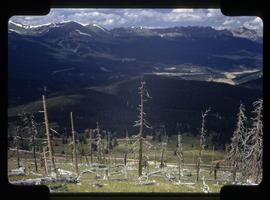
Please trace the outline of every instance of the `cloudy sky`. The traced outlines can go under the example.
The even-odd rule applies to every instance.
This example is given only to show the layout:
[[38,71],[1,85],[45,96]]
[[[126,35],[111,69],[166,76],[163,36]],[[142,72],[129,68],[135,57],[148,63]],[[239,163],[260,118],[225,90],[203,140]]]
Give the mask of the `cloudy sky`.
[[68,21],[76,21],[82,24],[99,24],[105,28],[110,29],[117,27],[144,26],[142,27],[162,27],[185,26],[211,26],[219,29],[237,27],[245,27],[251,29],[258,29],[263,27],[262,20],[258,17],[227,17],[222,14],[219,9],[51,9],[50,13],[46,16],[14,16],[10,19],[15,22],[19,22],[23,24],[32,25],[38,25],[52,23],[56,23]]

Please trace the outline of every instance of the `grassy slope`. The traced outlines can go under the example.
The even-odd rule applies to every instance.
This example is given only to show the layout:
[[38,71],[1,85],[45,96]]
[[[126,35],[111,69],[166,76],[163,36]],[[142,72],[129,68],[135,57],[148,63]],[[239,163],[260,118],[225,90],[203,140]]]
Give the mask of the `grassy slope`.
[[[165,173],[163,173],[157,176],[153,176],[149,177],[148,181],[156,181],[158,184],[145,186],[134,186],[140,182],[137,179],[137,169],[129,170],[126,176],[132,180],[126,181],[103,180],[104,171],[102,168],[95,172],[101,175],[101,179],[95,179],[94,174],[87,174],[83,175],[80,183],[76,184],[65,184],[64,191],[73,192],[202,192],[201,188],[202,182],[190,188],[189,187],[174,185],[174,183],[164,179]],[[199,146],[198,142],[199,138],[190,136],[185,134],[182,139],[183,145],[184,164],[190,164],[195,161]],[[68,154],[67,156],[68,160],[65,159],[65,155],[56,158],[56,164],[59,168],[71,171],[73,171],[72,166],[66,162],[71,163],[71,148],[68,144],[64,145],[61,142],[54,139],[53,146],[54,151],[58,156],[63,150]],[[172,167],[176,164],[177,159],[173,152],[176,148],[176,143],[175,136],[169,137],[169,142],[167,150],[167,157],[168,165],[176,170],[171,174],[178,177],[177,167]],[[150,156],[149,157],[149,169],[142,170],[145,172],[149,171],[150,172],[158,170],[161,149],[157,144],[157,142],[148,140],[157,147],[156,154],[157,158],[156,167],[154,165],[154,157],[155,151],[151,151],[144,149],[144,155]],[[116,146],[110,154],[112,166],[115,164],[123,164],[123,153],[125,148],[123,139],[118,139],[118,146]],[[220,189],[225,182],[221,182],[217,185],[212,185],[213,174],[210,176],[208,171],[202,171],[200,175],[208,179],[207,183],[209,185],[212,192],[219,192]],[[187,180],[181,180],[184,182],[194,182],[196,177],[194,167],[190,167],[189,165],[183,167],[192,170],[188,172],[184,171],[184,176],[191,174],[192,176]],[[34,171],[34,166],[29,164],[30,158],[33,163],[32,154],[21,154],[22,158],[21,159],[26,166],[30,166],[30,170]],[[203,164],[209,164],[212,158],[212,153],[211,149],[203,151],[203,155],[202,160]],[[16,168],[16,161],[14,152],[9,151],[9,156],[8,169],[11,170]],[[137,159],[137,153],[133,154],[128,154],[128,165],[135,168],[137,167],[137,163],[131,162],[135,155]],[[10,177],[9,181],[21,180],[22,179],[36,178],[39,176],[29,175],[28,176]],[[79,170],[89,169],[86,164],[84,156],[81,161],[80,156],[78,158],[79,164]],[[214,156],[214,160],[223,159],[225,153],[221,150],[216,150]],[[89,151],[89,143],[87,144],[78,145],[78,149],[83,148],[88,155]],[[112,178],[125,178],[124,174],[117,174],[109,176]],[[91,187],[90,184],[96,184],[94,183],[106,184],[102,187]],[[110,173],[122,171],[120,169],[111,169]],[[53,188],[57,183],[52,184],[48,184],[48,186]],[[209,138],[206,138],[206,144],[211,145],[209,142]],[[59,146],[54,146],[56,142]],[[192,148],[192,144],[195,146]],[[95,158],[93,162],[96,162]],[[61,189],[57,190],[61,192]],[[90,160],[89,155],[88,158]]]

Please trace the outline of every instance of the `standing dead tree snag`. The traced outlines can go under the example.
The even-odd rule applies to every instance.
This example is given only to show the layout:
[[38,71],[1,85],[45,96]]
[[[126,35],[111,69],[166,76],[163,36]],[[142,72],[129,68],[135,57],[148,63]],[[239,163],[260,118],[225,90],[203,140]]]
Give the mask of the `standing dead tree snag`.
[[251,181],[254,183],[258,183],[259,181],[260,176],[262,168],[262,145],[263,125],[262,121],[263,115],[263,101],[264,100],[260,99],[253,103],[253,104],[255,108],[253,112],[253,113],[257,114],[255,118],[253,118],[253,122],[251,130],[249,131],[250,139],[248,155],[251,159],[250,158],[252,164],[251,165]]
[[53,152],[51,142],[50,136],[50,132],[48,120],[46,104],[45,96],[43,95],[42,94],[43,104],[44,113],[45,125],[47,137],[47,140],[49,149],[49,153],[51,164],[51,174],[52,176],[56,176],[57,174],[56,175],[56,170],[55,165]]
[[209,111],[210,113],[210,108],[209,108],[204,112],[202,112],[202,118],[201,131],[200,142],[200,146],[199,153],[197,161],[197,177],[196,179],[197,183],[199,182],[200,170],[201,159],[202,155],[202,151],[204,148],[204,142],[205,138],[204,140],[205,132],[205,119],[208,113]]
[[14,137],[16,146],[16,151],[17,163],[17,167],[20,168],[21,166],[20,156],[19,151],[19,142],[21,138],[20,131],[20,129],[17,125],[16,129],[17,135]]
[[183,174],[183,168],[182,170],[183,162],[183,154],[182,147],[181,136],[182,135],[178,134],[178,148],[177,152],[178,162],[178,168],[179,180],[180,182],[181,177]]
[[214,163],[213,165],[214,157],[215,146],[213,145],[212,153],[211,162],[211,167],[209,172],[210,176],[213,171],[214,165],[213,167]]
[[103,152],[104,154],[103,149],[103,145],[101,136],[100,131],[99,123],[97,121],[97,125],[96,132],[97,132],[96,136],[97,144],[96,143],[97,147],[97,159],[99,163],[103,163],[104,162],[103,157],[104,159]]
[[124,166],[128,165],[127,164],[127,160],[128,148],[129,139],[128,135],[128,131],[126,130],[125,146],[124,159]]
[[166,134],[163,138],[163,140],[161,144],[161,148],[160,163],[160,168],[162,168],[166,166],[165,160],[167,159],[163,158],[166,156],[166,152],[168,141],[168,137]]
[[243,104],[241,103],[240,102],[239,111],[237,117],[237,125],[235,130],[231,139],[231,145],[230,145],[228,154],[227,158],[230,159],[232,166],[232,174],[233,182],[237,181],[236,180],[236,178],[237,170],[243,171],[239,168],[243,165],[239,164],[244,160],[244,151],[243,151],[245,147],[245,142],[246,126],[245,128],[246,119],[247,119],[244,113],[245,109]]
[[45,165],[45,160],[43,156],[43,152],[41,152],[40,155],[40,167],[43,179],[45,177],[47,177],[47,173]]
[[72,112],[70,112],[71,125],[72,131],[72,137],[73,151],[73,155],[75,163],[75,171],[78,175],[78,164],[77,159],[76,144],[75,134],[74,125]]
[[38,170],[37,164],[36,153],[36,137],[38,133],[36,125],[36,122],[34,120],[34,115],[29,116],[31,117],[31,125],[32,139],[31,141],[33,149],[32,148],[33,152],[33,154],[35,166],[36,173]]
[[92,166],[93,162],[93,151],[92,146],[93,142],[92,144],[93,135],[94,133],[92,129],[90,129],[90,140],[89,138],[90,142],[90,161]]
[[136,121],[134,126],[138,126],[140,127],[139,132],[139,154],[138,171],[138,176],[141,177],[142,175],[142,161],[143,143],[143,126],[148,127],[146,128],[151,128],[150,124],[145,120],[145,117],[146,113],[144,113],[144,101],[146,101],[145,97],[147,98],[151,98],[146,88],[145,87],[146,82],[145,81],[141,81],[141,85],[139,88],[140,100],[140,104],[138,108],[140,113],[138,117],[140,119]]

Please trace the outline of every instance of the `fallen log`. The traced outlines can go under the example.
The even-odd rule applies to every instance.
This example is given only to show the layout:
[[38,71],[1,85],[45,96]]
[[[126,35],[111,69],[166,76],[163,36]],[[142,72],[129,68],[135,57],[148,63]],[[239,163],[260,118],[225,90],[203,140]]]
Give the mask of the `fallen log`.
[[78,182],[79,181],[82,175],[86,173],[90,173],[95,174],[95,178],[98,179],[100,178],[100,175],[93,171],[91,170],[93,169],[86,169],[88,170],[81,171],[78,177],[77,178]]
[[136,183],[135,186],[147,185],[151,185],[156,184],[156,182],[154,179],[153,181],[141,182],[140,181],[137,185]]
[[164,172],[162,170],[158,170],[153,172],[148,173],[148,176],[151,176],[156,174]]
[[22,180],[10,182],[11,184],[22,185],[38,185],[51,182],[62,182],[73,183],[77,183],[78,181],[76,177],[66,176],[64,177],[52,177],[40,178],[32,179]]
[[104,185],[105,184],[96,183],[95,184],[91,184],[92,187],[103,187]]
[[86,174],[84,173],[89,173],[96,174],[96,175],[98,174],[91,169],[89,169],[81,171],[79,175]]
[[116,181],[127,181],[131,179],[126,178],[112,178],[109,180]]
[[58,168],[58,171],[60,175],[66,175],[70,176],[76,173],[66,170],[65,170]]
[[26,175],[25,168],[23,167],[18,168],[20,169],[14,169],[9,172],[8,171],[8,176],[22,176]]
[[193,185],[196,183],[190,182],[185,182],[185,183],[180,181],[179,182],[175,182],[174,185],[179,185],[188,186]]

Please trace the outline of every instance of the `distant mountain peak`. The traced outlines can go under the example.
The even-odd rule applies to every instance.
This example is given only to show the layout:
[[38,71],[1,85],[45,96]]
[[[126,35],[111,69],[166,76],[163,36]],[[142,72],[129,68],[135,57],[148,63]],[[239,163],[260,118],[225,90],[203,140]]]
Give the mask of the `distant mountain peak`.
[[208,26],[181,26],[160,28],[152,28],[141,26],[136,26],[115,28],[111,30],[108,30],[100,25],[95,23],[91,24],[83,24],[73,20],[69,21],[65,21],[58,23],[50,23],[38,25],[27,25],[9,20],[9,30],[15,32],[19,34],[28,34],[33,35],[40,34],[46,32],[52,28],[58,28],[60,27],[65,28],[65,32],[74,29],[80,30],[81,32],[86,31],[85,27],[89,31],[93,31],[97,34],[101,33],[101,31],[107,34],[119,35],[120,33],[131,34],[135,33],[140,36],[149,36],[172,37],[184,36],[187,37],[215,37],[218,35],[224,35],[237,37],[244,38],[261,43],[262,43],[262,30],[253,30],[246,27],[242,27],[230,29],[217,30],[212,27]]
[[262,36],[263,38],[262,32],[261,30],[257,30],[249,29],[245,27],[240,27],[238,28],[234,28],[230,30],[232,33],[234,37],[236,37],[245,38],[250,40],[255,41],[262,43]]
[[97,24],[92,24],[92,26],[96,27],[104,31],[108,31],[106,29],[101,26]]

